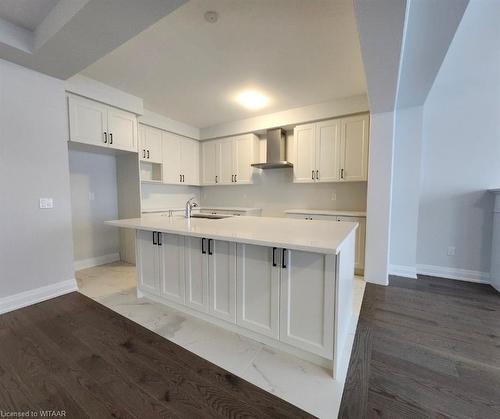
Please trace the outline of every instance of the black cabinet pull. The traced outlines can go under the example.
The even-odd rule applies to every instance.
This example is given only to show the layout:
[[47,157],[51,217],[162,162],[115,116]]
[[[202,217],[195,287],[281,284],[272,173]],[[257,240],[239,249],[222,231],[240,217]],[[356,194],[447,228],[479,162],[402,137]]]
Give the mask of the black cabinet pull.
[[153,231],[152,233],[153,237],[153,245],[157,245],[156,236],[156,232]]
[[110,142],[108,143],[113,144],[113,134],[112,133],[108,134],[110,135]]
[[314,170],[312,170],[312,180],[314,180],[315,179],[314,174]]
[[180,173],[179,177],[180,175],[180,182],[182,182],[182,175]]
[[147,150],[147,159],[151,158],[150,157],[150,150]]
[[341,172],[341,179],[344,179],[344,170],[342,167]]
[[143,158],[145,158],[146,157],[145,150],[144,148],[143,150]]
[[275,258],[275,253],[277,249],[278,248],[274,247],[272,249],[272,266],[275,267],[277,266]]
[[316,170],[316,179],[319,180],[320,179],[319,174],[319,170]]
[[157,238],[158,246],[162,246],[162,234],[161,232],[157,232]]
[[212,248],[213,239],[208,239],[208,253],[209,255],[213,255],[213,246]]
[[237,183],[237,176],[235,173],[234,178],[235,183]]
[[216,174],[215,179],[215,183],[218,183],[218,177]]
[[285,269],[287,268],[285,258],[285,256],[287,249],[283,248],[282,251],[282,268]]
[[104,142],[106,145],[107,141],[107,134],[108,133],[104,132]]
[[205,240],[207,239],[203,238],[201,240],[201,248],[202,254],[206,254],[205,244]]

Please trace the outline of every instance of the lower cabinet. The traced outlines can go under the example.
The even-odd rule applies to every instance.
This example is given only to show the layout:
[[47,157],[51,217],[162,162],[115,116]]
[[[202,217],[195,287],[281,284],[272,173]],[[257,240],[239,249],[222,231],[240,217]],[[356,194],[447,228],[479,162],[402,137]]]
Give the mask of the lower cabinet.
[[327,357],[332,356],[333,350],[334,316],[334,280],[335,276],[334,261],[334,256],[300,251],[281,249],[281,290],[280,313],[280,340],[291,345],[316,354]]
[[137,235],[139,286],[142,290],[237,325],[241,327],[329,359],[333,358],[335,284],[335,256],[285,249],[215,240],[208,238],[191,237],[140,230]]
[[185,237],[185,263],[186,305],[203,312],[207,312],[215,316],[233,323],[236,321],[236,271],[235,244],[233,243],[205,238]]
[[153,293],[158,294],[160,291],[161,274],[162,266],[160,247],[158,244],[158,232],[144,231],[138,231],[136,236],[137,258],[137,266],[139,287],[144,290]]
[[277,249],[261,246],[237,243],[237,250],[237,324],[256,332],[275,338],[279,338],[279,301],[280,271],[277,259],[279,257]]
[[160,291],[162,296],[177,303],[184,304],[185,299],[184,260],[184,248],[185,238],[182,236],[171,234],[159,233],[160,235],[161,268],[160,283]]
[[185,276],[186,296],[185,301],[186,305],[203,312],[208,312],[208,274],[207,251],[207,239],[195,237],[191,237],[185,236]]

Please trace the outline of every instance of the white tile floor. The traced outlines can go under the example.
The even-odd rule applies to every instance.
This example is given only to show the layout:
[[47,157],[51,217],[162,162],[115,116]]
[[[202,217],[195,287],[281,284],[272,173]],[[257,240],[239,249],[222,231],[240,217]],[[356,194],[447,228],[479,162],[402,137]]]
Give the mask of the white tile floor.
[[[223,329],[144,298],[138,299],[136,295],[136,286],[135,267],[124,263],[115,263],[82,270],[76,273],[80,292],[149,329],[229,371],[320,418],[337,418],[344,382],[332,380],[331,372],[318,366]],[[359,314],[365,286],[364,279],[357,277],[354,296],[355,312]],[[355,330],[351,330],[349,346],[344,352],[346,366],[349,358]]]

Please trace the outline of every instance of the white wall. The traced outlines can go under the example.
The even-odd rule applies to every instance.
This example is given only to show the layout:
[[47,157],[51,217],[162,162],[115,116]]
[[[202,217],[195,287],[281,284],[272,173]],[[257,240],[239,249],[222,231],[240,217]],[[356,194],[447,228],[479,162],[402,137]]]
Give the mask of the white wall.
[[104,221],[118,218],[116,164],[116,158],[112,155],[73,150],[69,151],[69,160],[73,233],[75,269],[79,269],[97,264],[100,260],[107,261],[118,258],[119,248],[119,234],[118,229],[105,225]]
[[184,208],[186,201],[193,196],[196,198],[196,202],[200,203],[200,188],[195,186],[170,185],[152,184],[144,183],[141,185],[142,207],[142,211],[153,210],[158,210]]
[[420,190],[422,131],[422,106],[403,109],[398,109],[396,113],[393,174],[391,218],[390,263],[390,274],[416,278],[416,270],[418,219]]
[[[417,261],[421,272],[440,272],[445,276],[454,276],[477,280],[486,279],[489,271],[493,197],[485,189],[500,186],[500,28],[498,24],[500,13],[500,2],[493,0],[471,1],[425,104],[422,161],[422,181],[419,220]],[[456,256],[447,256],[447,246],[456,246]]]
[[395,119],[394,112],[384,112],[371,115],[370,130],[370,148],[367,199],[367,223],[365,269],[365,279],[369,282],[388,286],[388,275],[391,217],[392,179],[394,132]]
[[[206,186],[202,188],[201,203],[205,206],[217,205],[228,206],[254,207],[263,209],[262,216],[285,216],[284,209],[332,209],[365,210],[366,206],[366,182],[309,184],[296,184],[292,182],[293,178],[292,169],[272,169],[262,171],[254,176],[254,184],[237,186],[233,185],[221,186]],[[332,195],[336,195],[336,200],[332,200]]]
[[[64,85],[61,81],[4,61],[0,59],[0,190],[2,194],[2,203],[0,210],[0,298],[73,279],[73,252],[68,161],[66,138],[66,115]],[[53,197],[54,209],[39,209],[39,197]]]

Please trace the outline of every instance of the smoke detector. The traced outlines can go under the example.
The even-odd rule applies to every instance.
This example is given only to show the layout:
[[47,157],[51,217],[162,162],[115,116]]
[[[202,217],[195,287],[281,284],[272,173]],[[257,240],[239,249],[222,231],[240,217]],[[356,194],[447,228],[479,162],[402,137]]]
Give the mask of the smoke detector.
[[207,11],[204,15],[205,20],[210,23],[214,23],[217,22],[218,18],[218,13],[215,11]]

